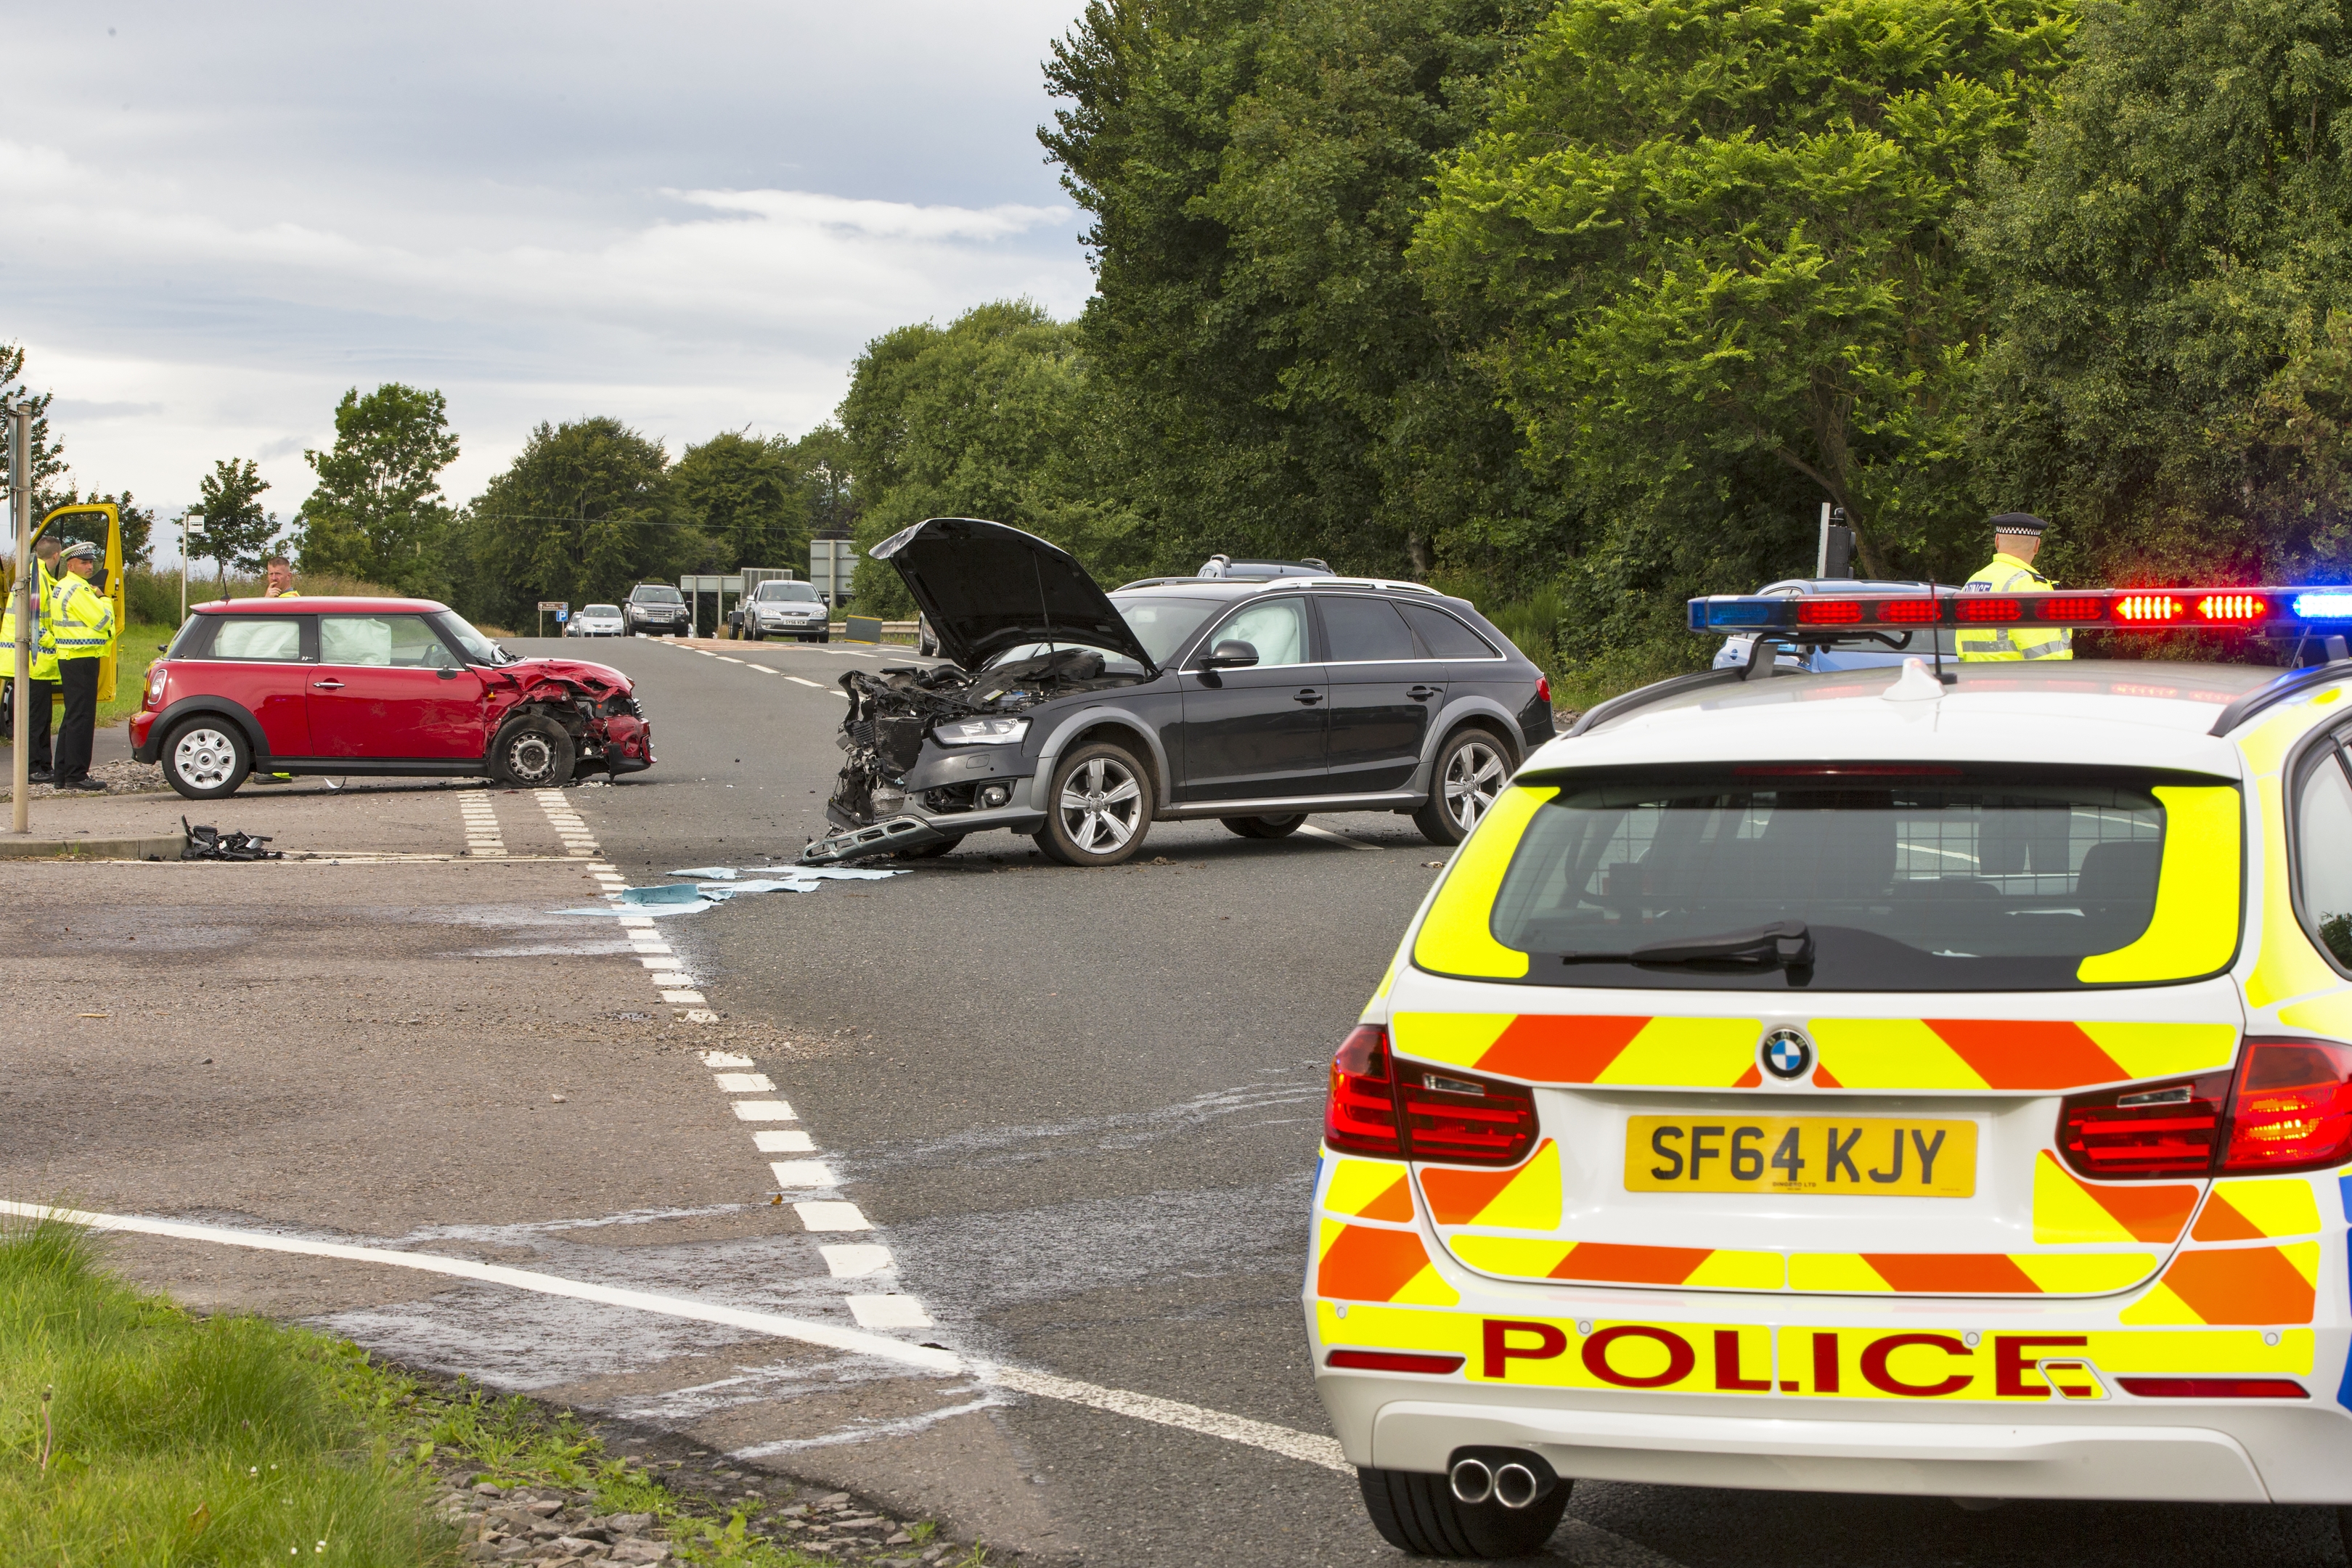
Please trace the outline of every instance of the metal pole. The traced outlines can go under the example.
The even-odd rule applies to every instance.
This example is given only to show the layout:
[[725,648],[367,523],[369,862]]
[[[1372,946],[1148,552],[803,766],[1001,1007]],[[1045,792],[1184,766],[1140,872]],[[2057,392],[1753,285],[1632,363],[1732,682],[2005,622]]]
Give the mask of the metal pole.
[[29,835],[29,758],[32,652],[35,616],[31,588],[30,524],[30,411],[20,404],[8,408],[11,512],[16,534],[14,698],[12,833]]
[[184,509],[182,520],[182,563],[180,574],[180,625],[184,626],[187,617],[186,596],[188,557],[188,536],[187,511]]

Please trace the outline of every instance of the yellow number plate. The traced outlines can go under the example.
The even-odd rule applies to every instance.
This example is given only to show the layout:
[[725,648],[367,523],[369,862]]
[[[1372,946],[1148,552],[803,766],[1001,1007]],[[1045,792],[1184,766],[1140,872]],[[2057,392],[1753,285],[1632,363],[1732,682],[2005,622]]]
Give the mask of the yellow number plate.
[[1627,1190],[1639,1192],[1760,1193],[1813,1195],[1968,1197],[1974,1191],[1977,1127],[1970,1121],[1897,1119],[1683,1117],[1636,1116],[1629,1119],[1624,1182]]

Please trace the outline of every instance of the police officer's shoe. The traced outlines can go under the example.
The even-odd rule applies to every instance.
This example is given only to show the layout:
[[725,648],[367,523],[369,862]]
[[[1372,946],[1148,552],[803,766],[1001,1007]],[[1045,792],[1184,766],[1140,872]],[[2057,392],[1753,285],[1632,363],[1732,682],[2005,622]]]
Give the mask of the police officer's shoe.
[[28,773],[28,782],[36,784],[50,784],[54,782],[55,776],[51,770],[45,768],[31,770]]
[[58,781],[56,787],[92,793],[103,793],[106,788],[105,784],[86,776],[75,779]]

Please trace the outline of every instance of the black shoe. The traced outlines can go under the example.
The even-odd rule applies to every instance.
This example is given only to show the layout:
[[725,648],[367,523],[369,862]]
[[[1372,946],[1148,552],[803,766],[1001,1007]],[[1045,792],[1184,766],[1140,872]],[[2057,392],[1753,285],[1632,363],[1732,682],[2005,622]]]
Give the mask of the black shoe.
[[56,787],[90,793],[105,793],[105,784],[86,776],[75,779],[58,781]]
[[31,770],[28,774],[29,782],[35,784],[50,784],[54,782],[54,774],[51,770],[45,768]]

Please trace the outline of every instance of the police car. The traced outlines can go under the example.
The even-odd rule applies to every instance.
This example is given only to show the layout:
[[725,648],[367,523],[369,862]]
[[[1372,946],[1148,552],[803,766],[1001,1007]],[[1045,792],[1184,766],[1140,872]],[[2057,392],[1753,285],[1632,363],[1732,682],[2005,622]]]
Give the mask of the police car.
[[[1957,595],[1820,593],[1693,601],[1693,630],[1758,637],[1750,663],[1678,678],[1601,706],[1531,756],[1433,889],[1331,1071],[1304,1302],[1319,1391],[1381,1534],[1416,1554],[1511,1556],[1541,1545],[1579,1479],[1941,1496],[2352,1504],[2352,1305],[2346,1238],[2352,1170],[2352,592],[2231,589]],[[2082,660],[1790,673],[1776,650],[1979,623],[2029,626],[2240,630],[2293,638],[2305,668]]]

